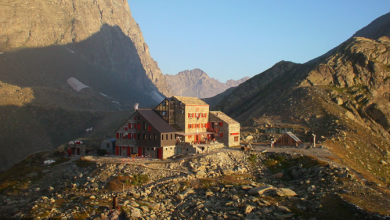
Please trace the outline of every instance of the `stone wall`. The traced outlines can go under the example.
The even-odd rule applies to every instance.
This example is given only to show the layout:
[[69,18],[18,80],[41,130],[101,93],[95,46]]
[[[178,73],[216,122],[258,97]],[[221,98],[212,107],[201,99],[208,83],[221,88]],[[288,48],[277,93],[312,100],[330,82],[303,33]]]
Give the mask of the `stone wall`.
[[[240,133],[240,124],[236,122],[234,123],[230,123],[230,124],[225,120],[222,119],[214,114],[210,114],[210,121],[218,122],[217,123],[214,128],[218,128],[218,132],[215,136],[216,141],[222,143],[227,147],[234,146],[238,146],[240,143],[240,137],[239,139]],[[238,136],[238,141],[234,141],[234,137]],[[233,133],[239,133],[236,135],[230,135]],[[219,122],[222,122],[222,126],[220,126]],[[221,136],[220,132],[221,134],[222,132],[222,138]]]
[[176,152],[177,150],[175,145],[171,145],[173,146],[167,146],[163,147],[163,159],[165,159],[172,156],[176,155]]

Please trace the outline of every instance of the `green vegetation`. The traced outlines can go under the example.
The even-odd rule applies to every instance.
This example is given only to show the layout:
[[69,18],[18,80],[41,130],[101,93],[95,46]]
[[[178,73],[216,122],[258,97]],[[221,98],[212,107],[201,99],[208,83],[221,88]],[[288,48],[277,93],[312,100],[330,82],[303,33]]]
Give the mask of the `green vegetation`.
[[249,162],[253,164],[254,163],[257,161],[257,155],[255,154],[251,154],[247,159]]
[[140,186],[148,182],[149,180],[149,176],[145,174],[134,174],[131,181],[131,184],[135,186]]

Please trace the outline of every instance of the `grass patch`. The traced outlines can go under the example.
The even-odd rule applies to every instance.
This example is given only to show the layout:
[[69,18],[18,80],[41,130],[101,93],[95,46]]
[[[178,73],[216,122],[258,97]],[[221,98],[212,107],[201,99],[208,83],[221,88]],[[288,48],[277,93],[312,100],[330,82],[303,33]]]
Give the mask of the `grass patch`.
[[342,194],[343,198],[347,201],[352,203],[369,212],[373,214],[386,215],[390,215],[390,202],[388,198],[384,197],[380,197],[376,195],[364,195],[364,197],[360,196]]
[[257,155],[255,154],[251,154],[247,159],[249,162],[253,164],[254,163],[257,161]]
[[278,155],[271,155],[262,163],[270,169],[272,173],[277,173],[284,172],[284,173],[291,167],[296,165],[301,164],[303,168],[308,168],[316,166],[323,166],[327,165],[327,163],[319,160],[314,157],[310,156],[303,156],[293,159],[287,159],[282,155],[276,154]]
[[82,157],[79,159],[75,161],[77,162],[75,162],[78,167],[83,168],[88,167],[94,164],[94,162],[87,160]]
[[114,191],[127,190],[132,188],[135,186],[141,186],[148,182],[149,180],[149,176],[145,174],[135,174],[132,176],[118,176],[116,177],[107,184],[105,188],[106,189],[110,191]]

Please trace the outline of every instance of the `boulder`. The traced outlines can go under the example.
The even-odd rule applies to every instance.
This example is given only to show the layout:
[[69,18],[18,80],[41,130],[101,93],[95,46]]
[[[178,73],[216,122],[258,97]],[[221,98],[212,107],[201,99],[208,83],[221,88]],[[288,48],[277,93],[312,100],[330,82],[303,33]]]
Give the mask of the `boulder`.
[[296,192],[295,192],[292,190],[288,188],[279,188],[281,189],[276,189],[275,192],[275,194],[281,197],[288,197],[297,196]]
[[250,190],[248,192],[249,195],[253,195],[256,196],[261,195],[265,193],[273,191],[275,188],[274,186],[270,185],[264,185],[266,186],[257,187]]

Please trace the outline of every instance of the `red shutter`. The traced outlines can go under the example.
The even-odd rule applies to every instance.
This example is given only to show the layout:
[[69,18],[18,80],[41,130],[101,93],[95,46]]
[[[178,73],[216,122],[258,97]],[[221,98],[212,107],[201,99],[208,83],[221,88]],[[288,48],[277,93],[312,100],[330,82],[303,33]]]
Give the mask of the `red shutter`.
[[119,133],[116,133],[116,138],[119,138]]
[[223,133],[220,133],[220,137],[223,137]]
[[150,133],[152,128],[150,127],[152,126],[148,126],[148,130]]
[[191,116],[191,113],[188,113],[188,118],[192,117]]
[[134,139],[137,139],[137,135],[138,134],[134,133]]
[[142,124],[138,123],[138,130],[141,130],[141,125]]
[[219,122],[219,126],[223,126],[223,122]]
[[194,113],[192,113],[192,117],[194,117]]
[[207,116],[207,113],[204,113],[206,119]]
[[125,127],[124,130],[127,131],[128,129],[128,127]]
[[190,123],[189,125],[188,123],[188,129],[192,128],[191,127]]
[[130,123],[128,123],[128,128],[131,129],[132,128],[132,124]]

